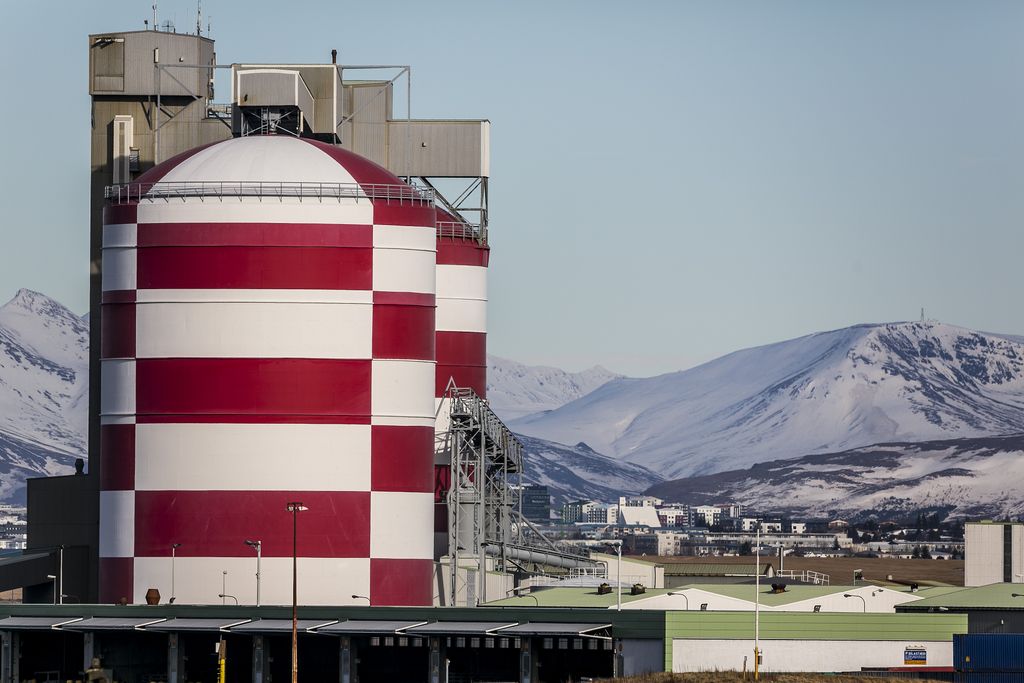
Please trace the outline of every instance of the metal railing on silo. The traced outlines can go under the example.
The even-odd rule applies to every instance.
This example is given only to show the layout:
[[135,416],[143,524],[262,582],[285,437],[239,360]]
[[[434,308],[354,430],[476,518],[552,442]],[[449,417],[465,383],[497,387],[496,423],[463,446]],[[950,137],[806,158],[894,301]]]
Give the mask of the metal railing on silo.
[[402,205],[433,206],[435,201],[435,191],[431,188],[405,184],[338,183],[280,181],[195,181],[173,182],[158,181],[153,183],[134,183],[106,186],[104,196],[110,204],[122,204],[161,200],[168,202],[176,200],[201,199],[215,199],[220,200],[254,198],[262,200],[292,198],[322,201],[331,200],[380,201]]

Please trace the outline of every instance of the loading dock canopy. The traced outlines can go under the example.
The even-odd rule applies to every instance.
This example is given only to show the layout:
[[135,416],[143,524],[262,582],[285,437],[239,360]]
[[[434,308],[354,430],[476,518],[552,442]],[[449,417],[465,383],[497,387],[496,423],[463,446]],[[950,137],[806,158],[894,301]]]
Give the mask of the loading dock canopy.
[[144,630],[167,632],[218,632],[250,622],[250,619],[233,619],[229,620],[223,619],[197,618],[186,619],[180,618],[174,618],[146,626]]
[[608,638],[607,630],[611,628],[611,624],[573,623],[525,623],[501,629],[497,635],[530,636],[567,636],[601,638]]
[[421,626],[428,623],[424,621],[415,622],[403,621],[349,620],[328,625],[316,629],[315,633],[343,635],[378,634],[395,634],[410,628]]
[[163,618],[87,618],[60,626],[63,630],[78,631],[127,630],[133,630],[152,625],[167,620]]
[[11,617],[4,619],[0,619],[0,631],[9,630],[53,630],[59,627],[75,622],[81,621],[83,617]]
[[[240,624],[231,628],[232,633],[291,633],[293,620],[287,619],[263,619]],[[313,629],[335,624],[339,620],[318,620],[300,619],[297,623],[297,632],[307,632]]]
[[451,634],[469,634],[490,635],[495,631],[516,625],[517,622],[434,622],[410,628],[405,632],[410,635]]

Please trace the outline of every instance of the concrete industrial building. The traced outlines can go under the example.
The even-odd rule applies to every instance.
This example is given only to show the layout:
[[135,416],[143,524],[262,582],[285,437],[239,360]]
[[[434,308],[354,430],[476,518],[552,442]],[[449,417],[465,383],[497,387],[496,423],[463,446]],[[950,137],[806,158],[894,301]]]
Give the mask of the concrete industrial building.
[[965,586],[981,586],[997,583],[1024,583],[1024,523],[983,521],[966,523],[964,529],[965,553]]

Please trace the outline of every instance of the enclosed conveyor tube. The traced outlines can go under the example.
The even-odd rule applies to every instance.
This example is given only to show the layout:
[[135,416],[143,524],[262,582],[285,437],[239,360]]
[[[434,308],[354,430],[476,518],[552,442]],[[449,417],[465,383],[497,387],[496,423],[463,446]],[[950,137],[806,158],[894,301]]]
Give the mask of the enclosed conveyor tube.
[[[504,557],[522,562],[528,562],[562,568],[591,567],[604,564],[602,562],[586,557],[533,548],[504,544]],[[498,544],[490,543],[485,546],[486,554],[492,556],[502,556],[502,547]]]

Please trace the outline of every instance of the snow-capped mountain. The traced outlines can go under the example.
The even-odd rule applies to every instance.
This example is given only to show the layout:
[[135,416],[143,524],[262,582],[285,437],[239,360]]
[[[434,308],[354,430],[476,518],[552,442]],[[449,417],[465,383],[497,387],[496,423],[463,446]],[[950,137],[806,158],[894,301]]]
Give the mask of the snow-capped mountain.
[[519,436],[523,443],[527,465],[526,478],[529,483],[547,486],[557,505],[570,500],[586,499],[605,502],[615,502],[620,495],[640,493],[650,486],[662,481],[662,477],[641,466],[621,462],[595,452],[583,442],[571,447],[535,438]]
[[39,293],[22,288],[13,299],[0,308],[0,499],[22,503],[24,499],[24,481],[25,477],[70,473],[76,458],[85,456],[87,431],[88,377],[88,323],[61,304]]
[[653,486],[648,493],[670,500],[699,504],[726,500],[739,502],[761,511],[789,512],[797,515],[860,518],[874,513],[883,516],[924,510],[939,511],[953,517],[989,516],[1005,519],[1019,518],[1024,512],[1024,498],[1018,484],[1024,480],[1024,434],[913,443],[882,444],[841,452],[760,463],[750,468],[666,482]]
[[645,379],[617,379],[558,409],[513,420],[511,426],[516,432],[561,443],[584,441],[600,452],[625,461],[643,465],[669,478],[744,468],[758,462],[854,448],[882,442],[906,442],[1024,432],[1024,345],[1016,338],[982,333],[934,321],[855,326],[736,352],[689,370]]
[[502,419],[506,421],[536,412],[552,410],[588,394],[609,381],[622,377],[599,366],[577,373],[572,373],[556,368],[544,366],[530,366],[495,356],[488,356],[487,387],[489,404]]

